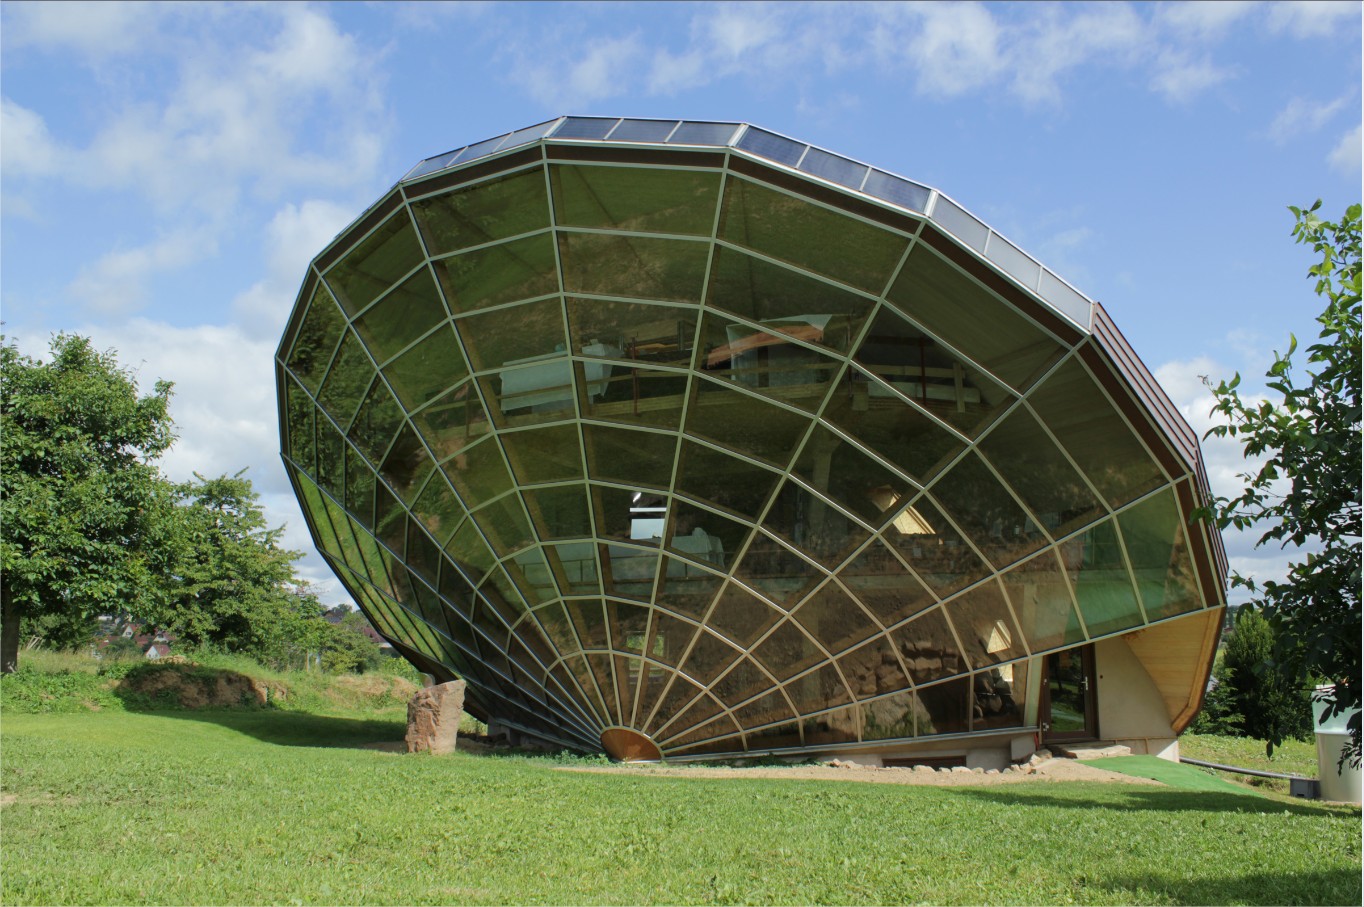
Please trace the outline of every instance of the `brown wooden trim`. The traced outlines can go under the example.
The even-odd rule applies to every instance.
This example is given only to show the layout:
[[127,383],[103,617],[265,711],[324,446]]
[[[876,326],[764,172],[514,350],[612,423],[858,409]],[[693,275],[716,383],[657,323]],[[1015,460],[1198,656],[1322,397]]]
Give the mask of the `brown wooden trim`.
[[1099,382],[1108,392],[1123,414],[1146,442],[1159,463],[1172,480],[1177,480],[1189,474],[1190,465],[1182,461],[1171,448],[1166,437],[1152,421],[1146,410],[1134,401],[1126,381],[1120,378],[1116,368],[1093,341],[1088,341],[1078,348],[1079,357],[1090,369]]

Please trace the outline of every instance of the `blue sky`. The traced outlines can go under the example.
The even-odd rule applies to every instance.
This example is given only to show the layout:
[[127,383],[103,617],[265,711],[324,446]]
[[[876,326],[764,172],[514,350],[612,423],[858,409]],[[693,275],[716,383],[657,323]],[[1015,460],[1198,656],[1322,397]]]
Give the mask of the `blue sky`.
[[[56,330],[87,334],[150,382],[173,379],[179,441],[163,464],[175,478],[249,469],[275,524],[288,523],[287,544],[311,549],[279,462],[270,358],[310,258],[420,158],[564,113],[751,121],[942,189],[1107,308],[1199,432],[1211,425],[1201,375],[1258,377],[1291,332],[1312,337],[1319,305],[1303,275],[1311,256],[1290,242],[1288,205],[1322,200],[1331,218],[1361,197],[1361,8],[1357,3],[1225,3],[838,4],[275,4],[5,3],[0,10],[3,107],[0,111],[0,318],[24,351],[40,355]],[[1233,566],[1263,578],[1279,576],[1285,557],[1228,535]],[[1214,487],[1229,494],[1243,465],[1232,444],[1204,442]],[[302,568],[331,601],[345,595],[312,553]]]

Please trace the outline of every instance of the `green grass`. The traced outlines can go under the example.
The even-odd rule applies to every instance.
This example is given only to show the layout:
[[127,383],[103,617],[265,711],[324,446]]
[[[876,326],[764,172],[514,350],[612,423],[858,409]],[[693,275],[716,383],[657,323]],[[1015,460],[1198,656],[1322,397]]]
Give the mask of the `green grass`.
[[406,903],[936,903],[1250,904],[1361,903],[1359,810],[1217,792],[1117,784],[1044,783],[972,788],[942,788],[755,778],[697,779],[556,771],[554,759],[406,756],[357,748],[358,743],[400,739],[404,727],[399,717],[325,716],[260,709],[216,712],[3,714],[2,903]]
[[1139,755],[1120,757],[1108,757],[1095,760],[1086,760],[1083,764],[1091,765],[1107,770],[1142,778],[1153,779],[1175,789],[1244,795],[1254,795],[1253,791],[1245,786],[1236,784],[1215,773],[1198,767],[1173,762],[1153,756]]
[[[1316,747],[1313,740],[1303,741],[1287,740],[1282,747],[1276,748],[1272,758],[1265,757],[1265,742],[1248,738],[1209,735],[1185,734],[1180,739],[1180,756],[1198,760],[1249,769],[1282,773],[1295,773],[1308,778],[1318,778]],[[1207,769],[1198,769],[1238,785],[1288,795],[1289,782],[1285,780],[1259,778]]]

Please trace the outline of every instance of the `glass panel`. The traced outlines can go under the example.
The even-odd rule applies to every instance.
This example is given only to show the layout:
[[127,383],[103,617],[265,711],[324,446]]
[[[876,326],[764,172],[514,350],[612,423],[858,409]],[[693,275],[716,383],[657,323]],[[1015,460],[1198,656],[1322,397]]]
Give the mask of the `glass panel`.
[[865,529],[824,501],[788,479],[781,488],[764,522],[764,527],[778,533],[827,568],[834,569],[851,550],[864,542],[869,534]]
[[542,551],[538,549],[527,549],[519,552],[503,562],[503,567],[533,607],[545,604],[558,597],[559,592],[548,563]]
[[700,562],[710,564],[723,571],[735,558],[752,531],[749,526],[676,499],[670,506],[672,522],[666,546]]
[[696,366],[717,377],[813,412],[818,410],[841,366],[841,362],[789,341],[791,337],[813,340],[824,337],[822,328],[803,319],[768,322],[762,330],[709,313],[704,320]]
[[898,647],[907,669],[915,684],[922,684],[965,671],[966,665],[941,608],[926,612],[899,628],[889,631],[888,635]]
[[1040,276],[1040,265],[1016,247],[997,234],[992,234],[987,245],[987,257],[1029,290],[1035,290]]
[[553,137],[558,138],[576,138],[603,139],[619,121],[615,118],[575,117],[568,117],[554,132]]
[[734,134],[739,124],[733,123],[692,121],[681,123],[668,139],[668,144],[687,144],[726,145]]
[[286,398],[286,425],[288,436],[287,452],[290,459],[309,474],[314,474],[316,469],[316,444],[314,424],[315,407],[312,400],[291,377],[282,376]]
[[1148,621],[1176,616],[1202,607],[1203,602],[1189,552],[1186,531],[1173,490],[1167,490],[1122,513],[1118,518],[1123,538],[1145,609]]
[[573,351],[579,355],[644,363],[686,366],[690,363],[697,315],[696,310],[674,306],[571,297],[567,299],[568,318],[573,340]]
[[578,637],[584,649],[609,649],[608,631],[602,604],[599,600],[567,600],[563,604],[577,631]]
[[425,256],[407,211],[404,207],[390,217],[367,238],[345,256],[326,273],[325,277],[337,300],[352,318],[396,282],[423,261]]
[[869,169],[866,165],[857,163],[841,156],[811,147],[802,160],[799,169],[805,172],[854,189],[859,188]]
[[670,485],[677,442],[677,436],[586,424],[583,429],[590,478],[622,483],[633,486],[666,488]]
[[575,485],[555,488],[525,489],[522,493],[536,530],[541,540],[547,540],[591,537],[592,533],[586,495],[584,486]]
[[[581,650],[572,625],[562,603],[557,602],[535,610],[534,615],[544,632],[561,656],[570,655]],[[568,689],[574,689],[569,684]]]
[[824,411],[823,418],[853,435],[862,443],[891,462],[920,483],[926,482],[949,463],[965,445],[939,424],[874,381],[859,369],[850,369],[847,379],[836,389]]
[[565,292],[679,301],[700,302],[710,244],[704,242],[644,237],[560,232],[559,245]]
[[971,690],[971,679],[966,677],[916,690],[923,712],[918,728],[918,736],[964,733],[969,730],[968,721]]
[[819,569],[765,533],[757,533],[734,574],[778,605],[789,608],[825,576]]
[[1047,543],[1040,529],[993,474],[988,470],[975,453],[969,453],[931,487],[930,492],[987,559],[998,568],[1011,564],[1038,549]]
[[659,142],[664,141],[677,125],[677,120],[668,120],[625,119],[612,132],[609,137],[612,141]]
[[451,310],[456,313],[467,312],[513,301],[547,295],[559,291],[552,236],[546,233],[462,254],[435,262],[435,268]]
[[959,349],[1016,390],[1023,391],[1049,366],[1060,358],[1065,350],[1059,343],[994,294],[954,267],[932,250],[921,245],[913,252],[888,296],[889,301],[925,329],[950,345]]
[[1090,638],[1142,626],[1143,621],[1113,522],[1110,519],[1059,545],[1061,556],[1068,573]]
[[931,194],[928,188],[873,168],[863,185],[862,191],[900,206],[918,212],[924,212]]
[[716,247],[707,300],[708,305],[762,323],[785,319],[791,324],[802,322],[815,330],[801,332],[801,337],[844,354],[873,305],[870,300],[780,266],[728,248]]
[[[612,648],[618,651],[627,651],[639,654],[644,652],[651,610],[642,606],[607,601],[606,605]],[[637,662],[631,669],[637,672],[638,666]]]
[[458,502],[443,475],[438,474],[429,480],[413,507],[414,515],[421,520],[425,528],[442,547],[448,542],[449,538],[465,515],[465,510]]
[[598,687],[602,691],[608,710],[608,720],[617,725],[623,724],[625,719],[622,717],[620,700],[610,657],[602,654],[586,654],[585,657],[592,671]]
[[513,481],[505,465],[500,448],[494,443],[485,443],[468,448],[440,465],[467,507],[473,508],[513,488]]
[[492,375],[478,378],[477,383],[484,396],[489,402],[497,425],[504,428],[540,424],[573,418],[573,400],[575,395],[572,364],[566,357],[560,357],[517,367],[504,369]]
[[853,701],[849,691],[834,665],[826,663],[814,671],[788,684],[784,690],[799,714],[806,714],[846,704]]
[[558,225],[646,232],[710,236],[712,229],[721,176],[718,172],[682,171],[578,165],[551,165],[556,220]]
[[402,409],[382,381],[376,381],[359,410],[348,432],[348,436],[373,464],[382,460],[398,429],[404,422]]
[[944,196],[939,195],[933,209],[932,219],[940,224],[969,247],[983,253],[989,232],[988,228],[973,216]]
[[729,389],[717,382],[699,381],[685,420],[687,434],[706,438],[729,449],[763,460],[783,470],[810,427],[808,418]]
[[665,613],[656,611],[654,615],[651,629],[650,656],[676,668],[698,631],[696,626]]
[[702,631],[696,635],[695,642],[682,667],[687,676],[702,684],[710,684],[743,654],[738,649],[714,634]]
[[585,542],[575,542],[545,546],[546,553],[558,579],[561,590],[565,595],[601,595],[595,544]]
[[459,526],[446,547],[446,552],[467,576],[476,581],[482,578],[494,564],[496,559],[473,520],[466,520]]
[[347,446],[342,436],[335,428],[329,420],[318,415],[315,422],[317,434],[317,470],[316,477],[320,486],[339,499],[344,499],[344,451]]
[[349,425],[374,376],[374,369],[358,338],[350,332],[346,332],[334,362],[318,395],[318,403],[343,428]]
[[756,519],[772,492],[779,478],[778,474],[740,460],[708,447],[684,440],[677,478],[677,488],[684,493],[741,515],[750,520]]
[[374,536],[399,558],[403,557],[406,534],[406,511],[385,485],[376,482],[374,495],[375,505],[375,513]]
[[1028,662],[1019,661],[975,674],[972,678],[973,698],[972,731],[1025,726]]
[[468,369],[457,339],[449,327],[442,326],[415,346],[387,365],[383,370],[393,390],[408,410],[416,409],[460,382],[468,375]]
[[1004,587],[1029,647],[1033,653],[1085,641],[1084,632],[1074,606],[1058,555],[1053,551],[1047,551],[1009,570],[1002,577]]
[[838,573],[839,579],[885,626],[889,626],[934,604],[934,599],[922,582],[912,575],[891,553],[880,540],[873,542]]
[[758,637],[782,617],[781,613],[736,584],[730,583],[724,589],[707,621],[707,626],[723,635],[744,650],[749,649]]
[[446,459],[486,436],[490,430],[486,414],[475,390],[476,386],[473,382],[467,382],[413,415],[411,419],[434,453],[437,460]]
[[[745,729],[769,725],[794,717],[791,708],[781,691],[775,691],[736,710],[733,717]],[[764,747],[794,746],[799,744],[799,724],[792,722],[746,734],[749,750]]]
[[345,502],[347,511],[368,529],[373,529],[375,476],[371,469],[354,449],[347,445],[344,449],[346,468]]
[[[746,658],[739,661],[735,667],[713,685],[710,692],[731,708],[771,689],[773,685],[771,678],[759,668],[752,659]],[[784,714],[776,717],[788,717]]]
[[989,581],[973,588],[943,606],[955,629],[971,665],[978,667],[1026,656],[1028,652],[997,582]]
[[511,493],[475,512],[473,516],[493,546],[499,557],[504,557],[508,554],[535,542],[536,538],[525,515],[518,495]]
[[784,137],[749,125],[738,143],[737,147],[763,157],[794,167],[806,150],[807,146]]
[[651,491],[635,491],[597,485],[591,485],[590,492],[595,508],[597,537],[633,542],[643,545],[659,545],[666,521],[667,497]]
[[682,561],[665,555],[662,576],[655,600],[658,605],[699,620],[705,615],[723,582],[723,578]]
[[600,553],[603,564],[603,584],[605,592],[625,598],[632,598],[647,601],[651,599],[658,565],[658,552],[620,545],[608,545]]
[[880,228],[732,175],[727,183],[719,233],[721,238],[832,278],[876,295],[883,291],[908,243],[907,239]]
[[[407,523],[407,542],[405,562],[412,571],[432,585],[437,584],[440,559],[440,550],[420,528],[420,524],[409,516]],[[419,596],[425,594],[421,584],[417,583]],[[433,625],[444,628],[442,624],[429,620]]]
[[916,720],[927,724],[928,717],[914,692],[902,692],[864,704],[861,709],[863,740],[876,740],[906,738],[916,736]]
[[857,447],[820,425],[816,426],[792,467],[793,472],[804,479],[818,491],[827,495],[874,526],[879,526],[900,510],[903,501],[911,498],[914,490],[909,482],[861,453]]
[[801,724],[805,745],[824,745],[856,742],[859,738],[861,720],[860,707],[849,707],[806,718]]
[[329,363],[344,330],[345,320],[324,284],[319,282],[302,323],[286,365],[311,392],[316,393],[321,383],[324,371]]
[[379,472],[405,502],[410,504],[425,483],[434,466],[418,436],[409,425],[404,422]]
[[1020,408],[1001,421],[979,445],[981,451],[1054,538],[1062,536],[1105,514],[1103,506],[1089,489],[1084,480],[1029,413]]
[[301,492],[300,496],[302,508],[309,524],[313,527],[322,548],[334,557],[343,559],[343,552],[321,498],[321,493],[316,485],[305,475],[294,471]]
[[594,419],[675,430],[679,428],[684,406],[688,377],[683,372],[661,371],[600,362],[573,363],[580,393],[580,404],[585,417]]
[[488,600],[499,612],[506,623],[514,624],[527,609],[527,605],[523,597],[505,572],[500,568],[494,568],[484,580],[480,590]]
[[[438,589],[440,595],[447,605],[466,619],[472,629],[474,616],[477,607],[472,588],[464,577],[446,557],[442,556]],[[492,634],[496,639],[499,634]],[[482,646],[487,643],[477,643]]]
[[811,637],[821,644],[826,651],[835,655],[855,646],[879,632],[878,627],[852,598],[834,582],[830,581],[814,593],[793,613],[793,617]]
[[721,705],[710,696],[702,696],[683,711],[684,707],[700,693],[701,689],[678,675],[665,695],[655,714],[656,729],[652,733],[656,739],[663,741],[696,727],[698,731],[678,738],[683,741],[697,740],[737,730],[729,716],[723,716],[713,723],[705,724],[721,712]]
[[355,327],[377,362],[385,362],[415,341],[447,316],[446,310],[438,295],[434,282],[426,268],[418,271],[355,320]]
[[[889,309],[883,309],[856,354],[856,359],[871,373],[936,417],[967,435],[975,435],[1015,398],[1006,389],[980,370],[961,362],[954,353]],[[886,394],[885,389],[874,384],[868,390],[869,394]]]
[[[454,323],[475,368],[480,371],[520,365],[565,355],[566,345],[562,308],[559,300],[555,298],[458,318]],[[504,379],[504,394],[508,392]]]
[[507,238],[551,226],[543,170],[538,166],[526,172],[498,178],[441,195],[412,202],[411,207],[431,255],[447,254],[469,247]]
[[508,432],[498,436],[519,483],[526,485],[579,479],[583,478],[583,461],[577,426],[569,424],[527,431]]
[[1032,392],[1028,401],[1109,504],[1116,508],[1163,484],[1165,480],[1159,468],[1078,360],[1072,359],[1060,367],[1047,381]]
[[868,643],[840,657],[838,664],[857,698],[864,699],[909,688],[910,683],[902,668],[892,645],[885,636],[877,636]]

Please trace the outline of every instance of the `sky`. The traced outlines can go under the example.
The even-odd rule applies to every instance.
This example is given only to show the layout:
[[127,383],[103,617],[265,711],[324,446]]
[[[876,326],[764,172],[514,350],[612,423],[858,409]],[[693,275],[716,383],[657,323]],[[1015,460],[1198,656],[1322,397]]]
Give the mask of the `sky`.
[[[1211,398],[1201,379],[1243,374],[1250,394],[1290,335],[1313,339],[1321,306],[1305,276],[1312,255],[1290,241],[1291,206],[1321,200],[1332,220],[1361,197],[1361,6],[1352,2],[1222,3],[903,4],[475,3],[3,3],[0,7],[0,315],[7,338],[42,359],[55,332],[82,333],[134,371],[146,392],[159,377],[173,381],[178,440],[161,465],[175,480],[247,470],[286,546],[308,552],[299,569],[329,603],[349,600],[312,546],[280,462],[272,357],[310,259],[421,158],[564,114],[748,121],[939,188],[1105,307],[1200,435],[1210,427]],[[1231,566],[1260,580],[1282,577],[1288,555],[1228,532]],[[1214,492],[1233,495],[1246,468],[1236,443],[1211,439],[1203,443]]]

